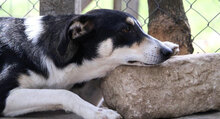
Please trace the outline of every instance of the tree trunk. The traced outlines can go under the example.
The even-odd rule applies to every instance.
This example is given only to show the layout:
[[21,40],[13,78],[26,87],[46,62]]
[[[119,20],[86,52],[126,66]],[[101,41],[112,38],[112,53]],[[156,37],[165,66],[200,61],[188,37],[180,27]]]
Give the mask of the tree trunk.
[[46,14],[55,15],[72,14],[79,14],[81,11],[81,0],[40,0],[40,15],[48,15]]
[[193,49],[191,37],[191,32],[188,20],[185,14],[183,5],[182,0],[148,0],[149,10],[149,18],[148,29],[149,27],[148,33],[154,37],[162,41],[170,41],[176,43],[180,45],[180,53],[181,55],[185,54],[189,54],[193,53]]

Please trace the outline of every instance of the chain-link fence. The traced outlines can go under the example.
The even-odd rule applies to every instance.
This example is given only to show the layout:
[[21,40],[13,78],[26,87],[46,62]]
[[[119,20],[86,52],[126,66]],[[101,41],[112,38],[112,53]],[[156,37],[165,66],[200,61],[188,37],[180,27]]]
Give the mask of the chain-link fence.
[[23,17],[38,16],[39,14],[39,0],[0,0],[0,17]]
[[[191,39],[193,42],[194,49],[194,53],[211,52],[220,52],[220,0],[183,0],[184,7],[191,29],[191,35],[192,35]],[[143,28],[147,33],[148,29],[148,25],[149,17],[148,8],[148,4],[147,0],[81,0],[82,7],[82,13],[85,13],[90,10],[103,8],[108,9],[115,9],[131,13],[134,16],[141,22]],[[22,17],[39,16],[39,8],[40,4],[39,0],[0,0],[0,17],[6,16],[15,17]],[[154,11],[160,10],[160,11],[165,13],[169,15],[171,13],[168,13],[159,6],[160,0],[150,0],[158,5]]]

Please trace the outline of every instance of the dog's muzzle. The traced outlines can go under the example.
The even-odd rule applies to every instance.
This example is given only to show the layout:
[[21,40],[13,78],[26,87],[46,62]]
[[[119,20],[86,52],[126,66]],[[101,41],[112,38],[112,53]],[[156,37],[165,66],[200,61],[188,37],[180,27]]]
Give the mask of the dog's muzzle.
[[160,50],[161,60],[164,61],[168,59],[173,55],[174,51],[172,49],[168,48],[161,48]]

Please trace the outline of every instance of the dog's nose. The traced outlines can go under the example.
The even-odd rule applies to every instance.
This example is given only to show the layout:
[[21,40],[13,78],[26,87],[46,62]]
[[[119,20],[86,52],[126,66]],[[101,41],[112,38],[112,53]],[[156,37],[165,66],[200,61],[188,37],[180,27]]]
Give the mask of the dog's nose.
[[164,60],[166,60],[172,56],[173,52],[170,48],[161,48],[160,51],[162,56]]

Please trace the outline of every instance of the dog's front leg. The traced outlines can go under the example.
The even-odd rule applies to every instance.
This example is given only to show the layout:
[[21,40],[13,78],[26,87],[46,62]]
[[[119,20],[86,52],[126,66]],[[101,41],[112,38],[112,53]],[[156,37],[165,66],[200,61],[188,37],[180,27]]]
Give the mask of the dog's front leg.
[[96,107],[89,103],[83,100],[77,95],[69,91],[65,90],[61,90],[41,89],[13,89],[15,90],[11,91],[7,99],[6,100],[6,106],[3,112],[4,117],[5,116],[15,116],[25,114],[30,112],[34,112],[52,110],[57,110],[62,109],[66,111],[70,111],[75,113],[80,116],[81,116],[86,119],[115,119],[120,118],[120,115],[118,114],[114,111],[107,109],[103,109]]
[[173,55],[177,55],[179,52],[179,45],[168,41],[162,42],[165,43],[163,44],[170,48],[173,52],[172,56]]

